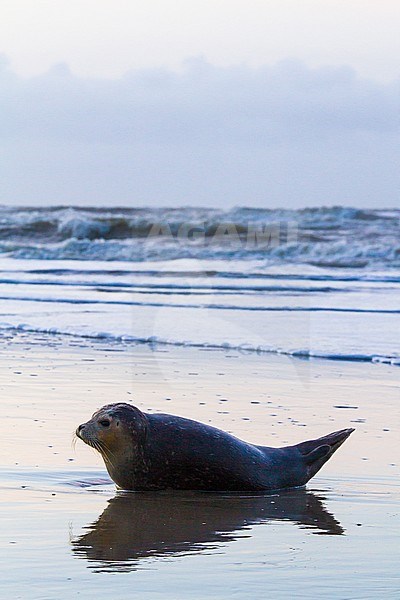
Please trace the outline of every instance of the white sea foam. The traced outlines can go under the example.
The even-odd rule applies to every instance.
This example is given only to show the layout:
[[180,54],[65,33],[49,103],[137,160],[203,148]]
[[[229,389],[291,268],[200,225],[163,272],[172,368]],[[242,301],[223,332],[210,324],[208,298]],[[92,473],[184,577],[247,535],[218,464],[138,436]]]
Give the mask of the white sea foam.
[[17,209],[0,207],[0,254],[22,259],[59,260],[67,259],[139,262],[143,261],[188,258],[209,259],[266,260],[271,264],[312,264],[322,267],[367,269],[400,267],[400,210],[359,210],[340,207],[297,210],[270,210],[238,208],[227,211],[194,208],[176,209],[93,209],[69,208]]

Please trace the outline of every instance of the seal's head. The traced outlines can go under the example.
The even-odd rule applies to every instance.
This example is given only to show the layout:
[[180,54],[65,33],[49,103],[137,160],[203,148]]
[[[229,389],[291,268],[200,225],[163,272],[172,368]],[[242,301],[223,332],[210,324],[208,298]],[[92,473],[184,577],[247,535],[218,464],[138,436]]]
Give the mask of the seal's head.
[[147,423],[145,415],[137,408],[125,403],[118,403],[105,406],[95,412],[89,421],[78,426],[75,434],[85,443],[99,451],[103,458],[110,476],[118,483],[118,479],[121,479],[120,473],[129,465],[139,460],[146,435]]

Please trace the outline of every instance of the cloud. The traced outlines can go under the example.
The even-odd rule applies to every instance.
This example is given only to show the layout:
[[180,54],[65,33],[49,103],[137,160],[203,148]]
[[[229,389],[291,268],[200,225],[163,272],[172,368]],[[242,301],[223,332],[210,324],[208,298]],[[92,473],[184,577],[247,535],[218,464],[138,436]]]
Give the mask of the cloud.
[[386,84],[361,79],[348,67],[311,69],[295,60],[281,62],[274,66],[253,69],[245,66],[223,68],[210,65],[202,59],[193,59],[185,62],[180,73],[159,69],[135,70],[116,80],[85,79],[74,76],[65,65],[57,65],[43,75],[27,79],[16,76],[3,62],[0,72],[2,122],[0,128],[1,149],[4,159],[2,202],[27,203],[198,204],[250,204],[266,206],[294,206],[310,204],[344,203],[358,205],[393,205],[398,170],[395,161],[398,121],[398,83]]

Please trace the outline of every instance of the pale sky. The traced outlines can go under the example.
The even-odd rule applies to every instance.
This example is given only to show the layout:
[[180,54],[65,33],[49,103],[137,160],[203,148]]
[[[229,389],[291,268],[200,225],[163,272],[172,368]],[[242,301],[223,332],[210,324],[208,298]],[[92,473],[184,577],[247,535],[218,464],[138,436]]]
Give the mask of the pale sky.
[[399,75],[400,38],[399,31],[400,8],[398,0],[124,0],[1,0],[0,49],[11,61],[11,66],[17,73],[28,76],[45,71],[54,63],[67,62],[74,74],[89,77],[118,77],[130,69],[164,66],[177,69],[186,58],[202,56],[211,64],[222,66],[245,64],[250,66],[271,65],[282,59],[293,58],[303,61],[309,66],[328,65],[348,65],[364,76],[380,80],[389,80]]
[[400,7],[396,0],[140,0],[2,0],[0,7],[0,52],[7,64],[0,75],[2,113],[0,202],[18,204],[173,204],[292,206],[340,203],[362,206],[393,206],[397,203],[399,142],[397,128],[400,40]]

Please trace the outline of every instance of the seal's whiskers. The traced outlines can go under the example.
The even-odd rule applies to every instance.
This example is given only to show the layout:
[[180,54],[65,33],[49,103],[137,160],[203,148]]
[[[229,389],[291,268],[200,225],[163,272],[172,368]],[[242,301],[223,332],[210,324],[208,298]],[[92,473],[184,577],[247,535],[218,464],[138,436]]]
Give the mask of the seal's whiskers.
[[111,466],[114,467],[114,464],[113,459],[116,459],[115,455],[103,441],[97,440],[97,443],[99,447],[99,452],[103,453],[106,457]]

